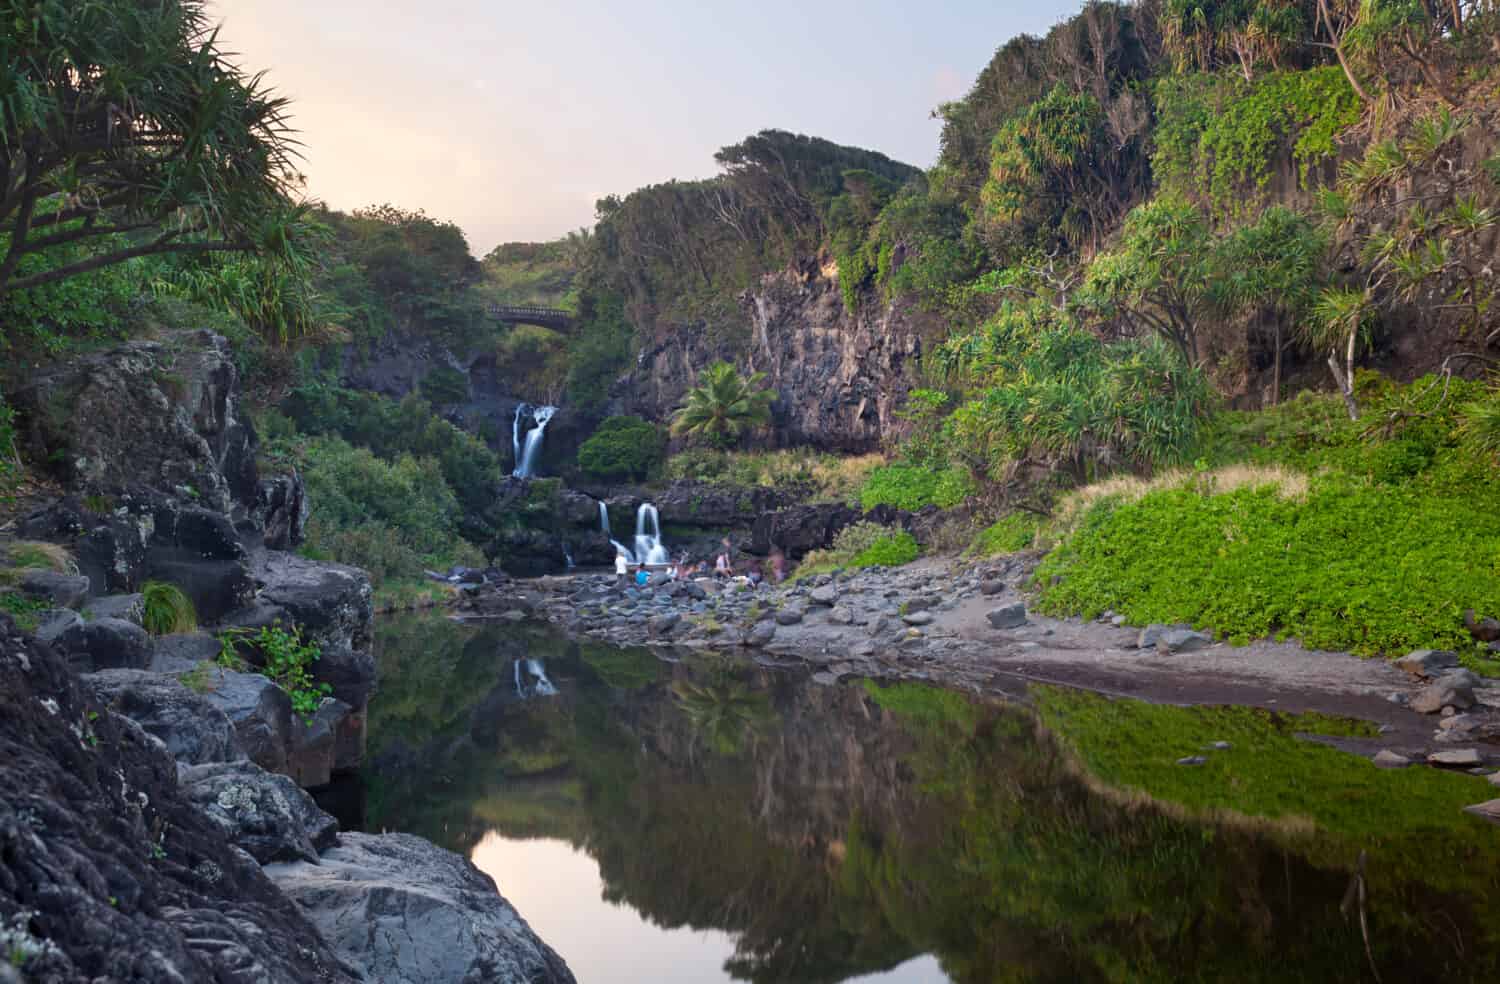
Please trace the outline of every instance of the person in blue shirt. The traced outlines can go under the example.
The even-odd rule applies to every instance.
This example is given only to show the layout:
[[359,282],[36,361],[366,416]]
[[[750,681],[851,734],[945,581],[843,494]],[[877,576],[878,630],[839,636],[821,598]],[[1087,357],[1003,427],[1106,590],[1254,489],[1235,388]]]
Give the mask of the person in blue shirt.
[[637,568],[635,575],[635,582],[638,587],[643,587],[648,584],[650,576],[644,564],[640,564]]

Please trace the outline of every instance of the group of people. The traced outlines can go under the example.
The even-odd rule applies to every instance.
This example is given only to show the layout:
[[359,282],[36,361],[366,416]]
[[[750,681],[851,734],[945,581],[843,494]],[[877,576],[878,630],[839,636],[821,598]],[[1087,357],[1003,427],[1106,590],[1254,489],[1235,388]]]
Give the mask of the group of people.
[[[728,537],[721,540],[721,550],[714,558],[712,576],[716,579],[725,581],[742,579],[755,588],[767,582],[768,578],[759,561],[752,559],[742,572],[737,572],[734,561],[734,550]],[[709,577],[710,573],[706,562],[701,560],[694,564],[685,553],[675,562],[669,562],[661,572],[667,581]],[[623,580],[630,578],[638,588],[651,584],[652,574],[645,563],[637,563],[632,577],[629,558],[622,552],[618,552],[615,561],[616,574]],[[773,549],[768,559],[770,570],[769,581],[780,584],[787,576],[786,556],[778,549]]]

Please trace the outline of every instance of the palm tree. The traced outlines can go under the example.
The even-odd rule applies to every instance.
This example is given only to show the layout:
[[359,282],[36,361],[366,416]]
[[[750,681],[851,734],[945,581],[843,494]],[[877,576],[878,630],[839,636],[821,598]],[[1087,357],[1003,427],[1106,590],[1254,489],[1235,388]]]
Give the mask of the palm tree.
[[744,379],[728,362],[717,362],[700,372],[699,385],[688,391],[684,405],[674,412],[671,428],[673,435],[699,438],[718,446],[728,446],[746,433],[769,424],[771,419],[770,405],[777,397],[776,391],[760,388],[766,374],[757,372]]

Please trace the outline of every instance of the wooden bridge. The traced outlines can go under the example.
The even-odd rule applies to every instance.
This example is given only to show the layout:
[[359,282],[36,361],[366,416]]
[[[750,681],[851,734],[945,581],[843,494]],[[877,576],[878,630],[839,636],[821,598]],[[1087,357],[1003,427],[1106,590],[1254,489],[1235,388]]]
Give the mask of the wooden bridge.
[[504,322],[535,325],[563,330],[571,328],[573,321],[573,314],[565,310],[532,306],[515,306],[493,305],[488,308],[490,315]]

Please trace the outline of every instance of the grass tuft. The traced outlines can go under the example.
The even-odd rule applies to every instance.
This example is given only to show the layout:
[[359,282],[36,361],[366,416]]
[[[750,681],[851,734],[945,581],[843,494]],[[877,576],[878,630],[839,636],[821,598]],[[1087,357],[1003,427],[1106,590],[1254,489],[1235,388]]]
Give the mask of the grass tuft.
[[151,634],[157,636],[193,631],[197,626],[196,612],[192,601],[176,586],[164,582],[149,581],[142,588],[143,604],[142,626]]

